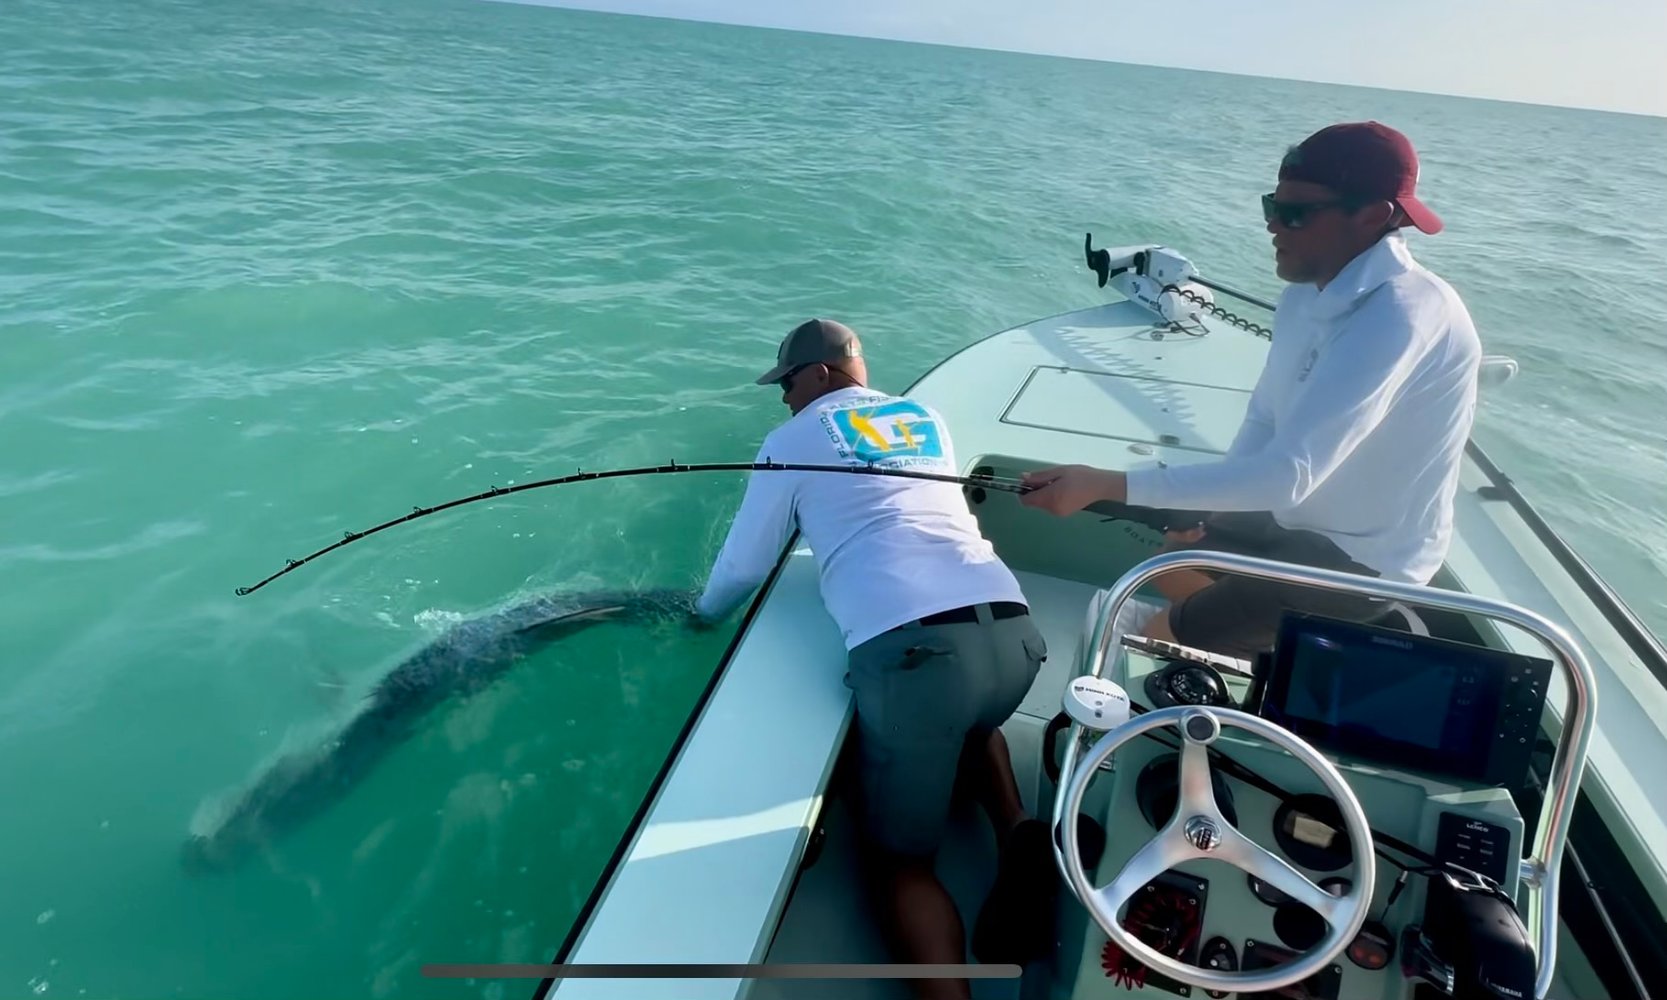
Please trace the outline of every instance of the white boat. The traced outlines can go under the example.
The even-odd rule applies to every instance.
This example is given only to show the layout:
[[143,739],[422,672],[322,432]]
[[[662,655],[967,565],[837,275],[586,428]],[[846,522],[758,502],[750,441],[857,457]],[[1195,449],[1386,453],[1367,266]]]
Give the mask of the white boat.
[[[1518,909],[1533,950],[1535,998],[1666,997],[1667,803],[1667,652],[1536,514],[1501,471],[1472,444],[1457,501],[1457,539],[1428,589],[1220,554],[1156,552],[1160,537],[1147,527],[1086,512],[1062,519],[1020,505],[1012,492],[967,490],[983,531],[1018,575],[1052,654],[1022,706],[1004,728],[1027,807],[1061,831],[1056,949],[1014,978],[973,978],[976,997],[1089,999],[1123,993],[1130,964],[1104,961],[1113,936],[1123,954],[1147,958],[1144,988],[1156,996],[1285,989],[1288,996],[1396,998],[1443,995],[1407,977],[1402,959],[1453,962],[1454,955],[1414,954],[1418,931],[1438,918],[1427,873],[1400,879],[1396,864],[1421,856],[1491,874]],[[853,717],[843,645],[819,598],[814,557],[796,536],[748,610],[733,643],[554,961],[572,965],[805,966],[890,961],[856,890],[852,828],[831,780]],[[1494,678],[1535,658],[1551,661],[1543,711],[1514,737],[1539,749],[1520,789],[1398,763],[1393,719],[1366,750],[1317,746],[1269,719],[1270,692],[1240,708],[1156,705],[1146,681],[1164,662],[1109,640],[1105,617],[1085,628],[1088,602],[1098,588],[1117,588],[1114,606],[1163,569],[1202,565],[1393,598],[1419,610],[1402,627],[1426,660],[1456,641],[1476,677]],[[944,414],[967,472],[1014,478],[1027,469],[1074,461],[1107,468],[1197,461],[1226,450],[1267,350],[1251,307],[1214,294],[1245,296],[1203,279],[1181,254],[1154,245],[1088,256],[1123,299],[992,334],[944,360],[907,391]],[[745,978],[731,971],[674,978],[556,977],[539,985],[538,999],[908,996],[904,980]],[[968,805],[940,856],[939,869],[969,927],[996,872],[990,830]],[[1196,907],[1200,921],[1179,956],[1152,952],[1117,917],[1119,897],[1159,889]],[[1293,848],[1290,796],[1332,788],[1353,860]],[[1092,675],[1120,685],[1144,712],[1106,733],[1061,718],[1072,684]],[[1141,812],[1138,777],[1169,749],[1144,735],[1184,745],[1182,805],[1160,834]],[[1270,884],[1325,910],[1319,943],[1291,947]],[[1272,792],[1230,777],[1237,827],[1223,820],[1200,778],[1203,766],[1261,774]],[[1356,962],[1352,945],[1368,914],[1386,929],[1393,958],[1378,970]],[[1072,814],[1091,819],[1107,833],[1101,857],[1084,867]],[[1490,358],[1481,406],[1515,365]],[[1232,961],[1201,968],[1203,944],[1227,940]],[[1332,903],[1311,885],[1338,873],[1351,880]],[[1478,753],[1508,753],[1511,735],[1491,732]],[[1244,679],[1224,674],[1235,700],[1247,695]],[[1250,867],[1265,880],[1254,886],[1234,865]]]

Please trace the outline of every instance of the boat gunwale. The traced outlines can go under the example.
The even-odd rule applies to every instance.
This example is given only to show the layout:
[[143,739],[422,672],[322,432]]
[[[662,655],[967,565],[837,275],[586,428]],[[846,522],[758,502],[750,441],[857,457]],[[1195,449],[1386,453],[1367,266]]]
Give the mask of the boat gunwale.
[[1562,538],[1543,518],[1516,486],[1514,481],[1490,459],[1473,437],[1467,444],[1466,453],[1497,493],[1479,495],[1482,500],[1504,500],[1522,519],[1536,537],[1599,611],[1615,632],[1632,650],[1659,685],[1667,690],[1667,650],[1612,588]]
[[[798,545],[800,533],[796,528],[790,535],[764,583],[760,585],[699,697],[691,707],[682,727],[668,749],[655,776],[646,789],[633,815],[620,835],[610,856],[595,879],[589,894],[571,921],[563,940],[550,964],[564,964],[582,939],[584,932],[605,900],[609,889],[636,841],[663,788],[674,772],[683,750],[704,716],[707,707],[727,676],[736,654],[748,636],[750,625],[771,595],[774,586]],[[539,982],[531,1000],[547,1000],[556,983],[555,978],[545,978]]]

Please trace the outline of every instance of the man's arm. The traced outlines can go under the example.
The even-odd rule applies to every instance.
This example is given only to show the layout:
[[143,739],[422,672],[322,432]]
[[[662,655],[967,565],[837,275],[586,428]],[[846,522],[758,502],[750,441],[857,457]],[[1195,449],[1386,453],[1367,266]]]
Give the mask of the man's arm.
[[[1129,503],[1127,478],[1124,472],[1096,469],[1082,464],[1041,469],[1024,475],[1024,482],[1034,489],[1021,497],[1021,503],[1047,510],[1062,517],[1099,501]],[[1267,401],[1271,379],[1269,373],[1276,365],[1279,346],[1270,348],[1269,363],[1264,366],[1248,401],[1246,414],[1226,453],[1227,457],[1252,454],[1258,451],[1272,438],[1274,426],[1273,416]]]
[[[751,474],[744,497],[711,572],[705,589],[695,605],[696,615],[709,623],[727,617],[758,586],[766,579],[794,525],[793,473],[756,471]],[[757,461],[766,461],[762,451]]]
[[1140,469],[1125,473],[1075,466],[1039,470],[1025,475],[1026,482],[1041,487],[1023,496],[1023,503],[1067,515],[1097,500],[1110,500],[1139,506],[1220,511],[1257,511],[1287,508],[1305,499],[1379,422],[1423,354],[1414,319],[1391,294],[1378,294],[1365,302],[1309,375],[1309,387],[1277,432],[1269,433],[1265,443],[1252,451],[1266,409],[1253,410],[1226,458],[1212,462],[1165,468]]
[[1300,503],[1327,479],[1381,420],[1424,354],[1415,318],[1386,290],[1365,302],[1310,372],[1307,389],[1266,443],[1254,453],[1234,454],[1216,462],[1132,471],[1127,477],[1127,502],[1137,505],[1227,511],[1281,510]]

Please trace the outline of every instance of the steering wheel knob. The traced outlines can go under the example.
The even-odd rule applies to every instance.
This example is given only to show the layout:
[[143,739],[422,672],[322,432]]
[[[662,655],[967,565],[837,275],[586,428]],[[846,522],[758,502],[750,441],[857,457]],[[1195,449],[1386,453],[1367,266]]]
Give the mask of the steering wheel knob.
[[1213,714],[1206,711],[1194,710],[1187,713],[1182,720],[1182,730],[1189,743],[1207,746],[1219,737],[1221,728],[1219,721]]
[[1197,850],[1203,852],[1211,852],[1222,844],[1222,836],[1219,827],[1211,818],[1199,815],[1189,818],[1184,825],[1183,833],[1188,842]]

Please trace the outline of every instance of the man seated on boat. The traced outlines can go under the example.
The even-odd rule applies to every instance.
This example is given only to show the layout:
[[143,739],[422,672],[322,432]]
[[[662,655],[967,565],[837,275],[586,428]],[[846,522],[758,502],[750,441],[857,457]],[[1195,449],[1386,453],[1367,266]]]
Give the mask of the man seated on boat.
[[[821,595],[849,650],[845,682],[854,692],[866,869],[887,939],[904,962],[961,964],[967,947],[961,917],[932,868],[962,763],[993,823],[1002,852],[1002,872],[974,932],[975,950],[1010,962],[1038,956],[1048,945],[1046,888],[1056,882],[1045,824],[1026,816],[1000,729],[1030,688],[1047,651],[1016,578],[987,542],[957,485],[929,480],[807,471],[755,472],[696,608],[706,622],[724,618],[768,578],[795,526],[805,535],[819,566]],[[777,364],[756,382],[779,385],[792,416],[766,437],[757,461],[906,469],[955,475],[952,441],[940,415],[922,403],[870,390],[859,339],[847,325],[815,318],[794,329],[780,344]],[[919,981],[927,996],[968,996],[965,980]]]
[[[1276,306],[1271,346],[1241,427],[1223,458],[1208,462],[1118,472],[1071,465],[1040,470],[1026,477],[1039,487],[1022,501],[1064,516],[1100,499],[1153,507],[1216,512],[1198,528],[1169,534],[1165,548],[1211,548],[1425,585],[1440,566],[1448,550],[1461,457],[1473,423],[1480,345],[1470,316],[1454,289],[1413,259],[1401,230],[1409,224],[1433,235],[1443,224],[1415,195],[1419,160],[1406,136],[1376,122],[1331,125],[1289,150],[1280,167],[1276,192],[1262,198],[1278,276],[1289,283]],[[1180,571],[1156,580],[1168,610],[1129,601],[1114,628],[1246,659],[1271,646],[1280,617],[1288,609],[1363,621],[1383,614],[1383,602],[1249,578]]]

